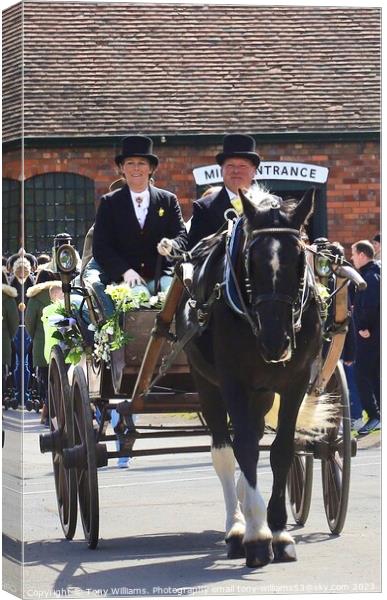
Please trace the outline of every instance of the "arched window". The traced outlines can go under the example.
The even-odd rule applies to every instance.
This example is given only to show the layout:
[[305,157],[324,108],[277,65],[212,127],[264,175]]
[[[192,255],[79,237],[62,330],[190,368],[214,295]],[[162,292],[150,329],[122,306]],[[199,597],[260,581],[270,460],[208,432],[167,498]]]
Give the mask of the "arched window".
[[95,217],[94,198],[94,181],[87,177],[73,173],[53,172],[32,177],[25,181],[24,215],[25,223],[25,248],[34,253],[46,252],[51,249],[54,237],[58,233],[67,232],[72,236],[73,242],[78,251],[82,252],[84,238]]
[[20,192],[21,188],[19,180],[7,178],[3,178],[2,183],[2,253],[8,256],[17,252],[21,245],[21,234],[20,230],[21,220],[21,197]]

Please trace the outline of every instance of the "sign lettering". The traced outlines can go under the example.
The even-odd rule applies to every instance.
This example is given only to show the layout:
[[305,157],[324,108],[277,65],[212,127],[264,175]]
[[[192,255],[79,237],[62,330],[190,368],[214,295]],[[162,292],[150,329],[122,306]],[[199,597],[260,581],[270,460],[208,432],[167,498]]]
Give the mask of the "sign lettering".
[[[273,179],[301,181],[319,183],[324,183],[328,180],[329,169],[318,165],[301,163],[283,162],[261,162],[256,173],[256,180],[262,180]],[[193,169],[194,178],[197,185],[214,184],[222,183],[221,167],[217,165],[209,165]]]

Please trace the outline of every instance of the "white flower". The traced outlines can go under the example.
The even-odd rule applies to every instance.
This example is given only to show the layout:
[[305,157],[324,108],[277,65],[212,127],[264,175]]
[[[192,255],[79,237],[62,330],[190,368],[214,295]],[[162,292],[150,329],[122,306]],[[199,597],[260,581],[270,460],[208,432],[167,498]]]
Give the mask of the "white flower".
[[156,305],[158,302],[159,301],[158,296],[151,296],[149,300],[149,304],[152,306]]
[[53,315],[48,317],[48,324],[52,326],[54,326],[56,325],[65,319],[66,318],[62,315]]

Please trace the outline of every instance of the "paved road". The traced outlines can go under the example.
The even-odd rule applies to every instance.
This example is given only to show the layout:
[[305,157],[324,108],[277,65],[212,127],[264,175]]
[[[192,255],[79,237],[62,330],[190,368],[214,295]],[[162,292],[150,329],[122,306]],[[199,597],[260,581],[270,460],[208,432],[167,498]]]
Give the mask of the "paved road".
[[[248,570],[242,560],[226,561],[223,537],[224,511],[221,488],[213,471],[209,453],[136,458],[128,470],[117,469],[113,464],[99,470],[100,508],[100,542],[97,551],[90,551],[84,542],[80,522],[73,542],[65,541],[58,520],[50,455],[40,455],[37,435],[44,430],[35,414],[26,414],[24,442],[24,481],[17,467],[17,449],[20,442],[20,412],[8,411],[5,415],[6,440],[3,456],[3,588],[13,593],[20,592],[20,546],[15,539],[24,527],[24,598],[74,597],[93,598],[104,596],[247,595],[273,593],[376,592],[381,590],[380,559],[380,512],[381,502],[380,469],[381,458],[378,433],[367,437],[353,462],[350,504],[345,528],[341,536],[331,536],[326,522],[321,495],[320,464],[316,461],[311,513],[305,527],[299,529],[289,515],[289,528],[296,540],[298,563],[272,564],[258,570]],[[259,479],[264,497],[269,499],[271,480],[268,453],[263,453],[259,468]],[[24,508],[23,522],[17,517],[22,500]]]

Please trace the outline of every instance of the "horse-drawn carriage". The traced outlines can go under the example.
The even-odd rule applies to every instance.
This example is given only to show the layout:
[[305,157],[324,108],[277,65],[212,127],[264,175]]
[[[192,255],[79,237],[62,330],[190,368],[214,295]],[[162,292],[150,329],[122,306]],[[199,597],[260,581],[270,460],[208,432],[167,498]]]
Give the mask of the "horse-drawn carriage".
[[[348,392],[344,373],[339,361],[348,325],[347,284],[350,280],[363,287],[362,278],[326,242],[312,252],[300,241],[299,230],[311,210],[313,199],[310,195],[300,203],[301,207],[286,213],[276,198],[269,196],[268,208],[259,215],[244,198],[245,217],[230,219],[227,231],[203,242],[197,254],[185,255],[177,262],[175,278],[162,309],[130,311],[121,316],[123,328],[134,338],[122,348],[111,352],[109,368],[92,354],[92,340],[85,358],[69,375],[62,349],[53,347],[49,368],[49,399],[50,433],[40,435],[40,451],[52,453],[59,516],[65,537],[71,541],[76,530],[78,501],[86,541],[91,549],[97,547],[99,522],[98,468],[108,465],[108,459],[168,453],[209,451],[212,447],[202,445],[136,450],[138,439],[207,435],[211,433],[214,465],[223,485],[226,503],[233,513],[227,516],[226,536],[229,557],[247,556],[247,566],[259,566],[273,560],[272,541],[275,560],[295,560],[291,538],[285,534],[286,514],[282,498],[277,507],[277,495],[287,485],[289,502],[296,524],[305,524],[310,508],[314,458],[321,460],[324,507],[330,531],[338,535],[342,531],[347,511],[351,458],[356,452],[356,442],[351,437]],[[259,450],[271,450],[274,477],[273,492],[267,514],[257,516],[248,495],[254,488]],[[66,310],[73,316],[84,339],[91,339],[81,309],[75,311],[70,304],[71,282],[75,268],[73,248],[67,244],[58,249],[57,264],[62,278]],[[328,423],[315,422],[313,435],[293,437],[301,400],[307,395],[315,410],[323,394]],[[135,425],[133,415],[198,412],[201,425],[173,426]],[[245,369],[263,370],[252,389],[264,408],[251,412],[247,428],[240,411],[244,399],[238,396]],[[329,310],[321,333],[321,302],[313,287],[311,263],[306,252],[314,254],[315,269],[320,279],[329,283]],[[90,320],[97,327],[104,321],[99,300],[85,284],[76,289],[87,305]],[[263,415],[273,405],[274,391],[288,400],[280,405],[277,436],[263,431]],[[229,456],[222,462],[232,444],[244,478],[227,499],[225,490],[234,479],[234,471],[225,473],[224,465],[230,463]],[[235,353],[224,375],[217,361],[228,362],[227,340],[216,338],[216,321],[228,332],[234,330]],[[269,330],[284,322],[284,345],[277,335],[270,349],[271,338],[265,339],[265,324],[274,315],[276,319]],[[110,412],[113,407],[120,415],[120,422],[114,433],[108,430]],[[108,451],[106,442],[116,440],[117,433],[121,441],[120,450]],[[195,265],[193,280],[182,267],[188,259]],[[221,408],[220,388],[225,398],[231,389],[233,399]],[[286,390],[291,387],[297,391],[295,401]],[[283,455],[291,462],[285,468],[281,462]],[[249,365],[253,354],[257,367]],[[211,360],[213,369],[209,375],[207,367]],[[261,270],[267,263],[269,276]],[[251,425],[251,413],[258,426]],[[325,340],[322,352],[319,339]],[[265,283],[257,285],[262,276]]]

